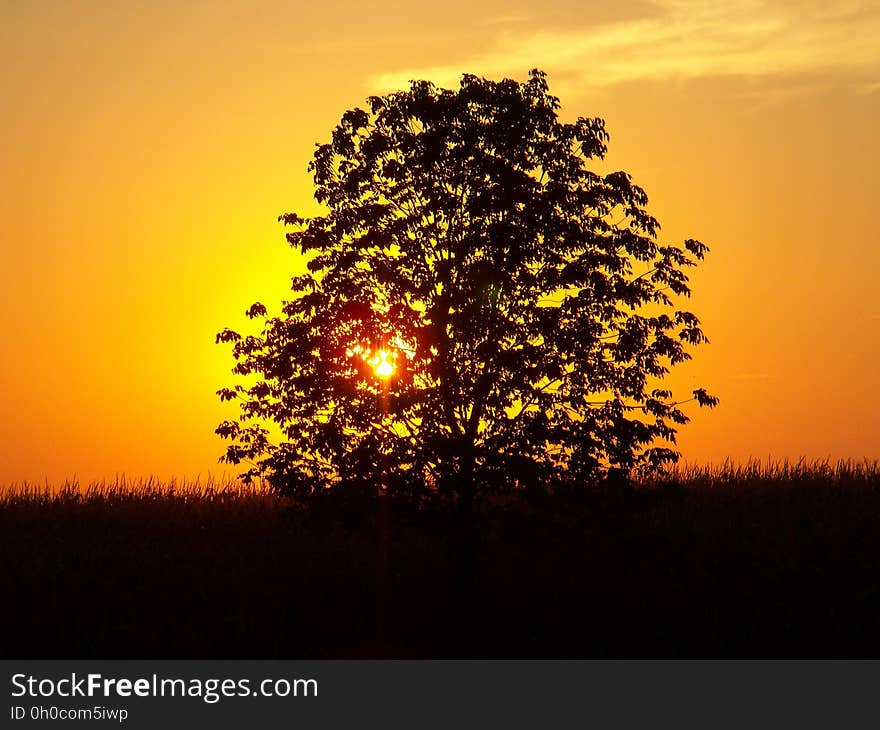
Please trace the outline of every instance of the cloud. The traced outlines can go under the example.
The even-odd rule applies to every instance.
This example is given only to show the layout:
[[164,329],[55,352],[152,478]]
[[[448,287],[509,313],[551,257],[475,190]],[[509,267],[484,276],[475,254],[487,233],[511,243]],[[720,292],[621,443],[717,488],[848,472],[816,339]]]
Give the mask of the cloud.
[[604,86],[639,80],[694,79],[712,77],[762,77],[808,73],[851,73],[871,83],[880,76],[880,3],[839,2],[830,10],[827,3],[804,0],[727,0],[657,0],[658,14],[594,26],[547,29],[535,24],[500,25],[481,51],[465,54],[446,65],[398,69],[371,77],[370,88],[385,90],[404,87],[413,78],[428,78],[441,85],[455,85],[464,70],[493,77],[508,74],[520,76],[533,66],[571,78],[583,86]]

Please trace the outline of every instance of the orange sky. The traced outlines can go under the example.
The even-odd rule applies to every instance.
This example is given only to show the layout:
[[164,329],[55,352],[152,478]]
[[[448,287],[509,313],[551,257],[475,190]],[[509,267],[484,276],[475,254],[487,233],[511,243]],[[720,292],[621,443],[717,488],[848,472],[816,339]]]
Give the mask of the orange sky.
[[680,442],[689,461],[778,457],[880,457],[880,398],[876,384],[880,346],[878,194],[880,95],[880,4],[855,2],[631,0],[593,8],[579,0],[428,3],[162,2],[37,1],[0,6],[0,60],[4,69],[0,145],[0,252],[4,295],[0,318],[0,483],[156,474],[161,478],[223,472],[216,459],[224,448],[212,429],[235,410],[219,403],[213,391],[232,382],[230,350],[212,343],[224,326],[246,327],[243,311],[254,300],[277,304],[299,264],[275,218],[284,211],[314,212],[307,160],[344,110],[416,76],[451,85],[461,72],[524,78],[530,67],[544,68],[567,116],[604,116],[611,134],[609,165],[627,170],[645,187],[668,240],[697,237],[713,249],[694,281],[694,309],[713,343],[696,351],[696,359],[671,380],[683,389],[703,383],[723,400],[717,411],[698,411]]

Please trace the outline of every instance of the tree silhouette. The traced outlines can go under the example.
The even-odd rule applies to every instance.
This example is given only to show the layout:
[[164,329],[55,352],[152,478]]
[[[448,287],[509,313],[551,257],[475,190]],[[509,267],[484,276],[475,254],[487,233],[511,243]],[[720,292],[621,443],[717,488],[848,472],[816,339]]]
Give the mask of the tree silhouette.
[[[243,337],[227,328],[216,339],[234,343],[235,372],[252,382],[217,391],[222,400],[241,399],[241,418],[221,424],[216,431],[231,442],[222,461],[248,464],[243,478],[265,477],[280,490],[305,496],[328,486],[377,488],[442,500],[467,512],[476,494],[491,490],[589,485],[605,476],[660,469],[679,457],[674,449],[676,426],[689,420],[661,381],[671,366],[689,358],[686,347],[706,341],[695,314],[675,308],[674,300],[690,294],[686,272],[708,249],[693,239],[679,247],[657,243],[658,223],[646,210],[647,196],[624,171],[601,175],[589,170],[588,161],[604,157],[608,137],[602,119],[558,120],[559,100],[549,93],[544,73],[534,69],[526,82],[488,80],[465,74],[458,90],[441,89],[426,81],[413,81],[409,90],[369,98],[369,108],[346,111],[327,144],[318,145],[309,168],[326,214],[306,219],[290,212],[279,219],[293,228],[286,240],[308,258],[308,273],[292,278],[293,299],[283,305],[282,316],[268,318],[263,304],[253,304],[247,315],[266,319],[262,335]],[[711,407],[717,400],[699,388],[689,400]],[[274,423],[281,436],[272,443],[267,425]]]

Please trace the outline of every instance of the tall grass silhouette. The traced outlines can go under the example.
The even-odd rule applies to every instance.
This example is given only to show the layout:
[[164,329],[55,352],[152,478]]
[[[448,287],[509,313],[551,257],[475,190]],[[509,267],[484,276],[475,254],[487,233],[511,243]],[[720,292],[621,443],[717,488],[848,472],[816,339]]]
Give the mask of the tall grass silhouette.
[[[230,499],[267,498],[276,493],[257,479],[249,485],[232,478],[215,476],[162,480],[154,476],[131,478],[120,474],[112,480],[92,481],[84,484],[74,477],[57,485],[24,481],[0,486],[0,506],[15,502],[43,502],[53,500],[93,500],[146,499],[150,500],[173,499],[214,501]],[[683,463],[675,467],[662,477],[636,482],[636,486],[649,487],[672,481],[693,489],[726,485],[740,486],[761,484],[800,485],[814,484],[818,486],[857,485],[880,487],[880,459],[843,459],[839,460],[802,458],[795,460],[751,460],[744,462],[726,460],[719,464],[697,464]]]
[[446,516],[391,503],[383,514],[372,508],[311,510],[265,489],[219,479],[169,481],[119,478],[106,482],[10,485],[0,491],[0,619],[9,630],[0,635],[0,655],[26,657],[330,658],[359,657],[537,657],[873,656],[880,652],[880,586],[876,579],[876,557],[880,552],[880,462],[800,460],[680,466],[664,483],[643,483],[619,498],[531,502],[525,494],[513,507],[484,505],[476,516],[472,627],[464,644],[455,614],[456,546]]

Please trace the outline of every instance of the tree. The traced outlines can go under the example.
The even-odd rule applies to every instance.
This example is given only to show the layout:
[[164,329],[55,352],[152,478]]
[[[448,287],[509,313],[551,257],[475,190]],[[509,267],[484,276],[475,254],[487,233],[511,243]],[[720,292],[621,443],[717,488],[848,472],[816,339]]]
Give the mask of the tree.
[[[559,100],[550,94],[544,73],[534,69],[526,82],[488,80],[465,74],[458,90],[441,89],[426,81],[412,81],[409,90],[369,98],[369,108],[346,111],[328,143],[318,145],[308,169],[314,174],[315,196],[327,213],[307,219],[291,212],[279,218],[292,228],[286,239],[308,259],[308,273],[292,278],[293,297],[275,318],[258,302],[247,313],[266,320],[262,335],[243,337],[227,328],[216,339],[234,343],[235,373],[251,377],[251,384],[218,390],[221,400],[240,399],[241,418],[221,424],[216,431],[231,442],[222,461],[247,464],[244,480],[262,477],[282,491],[303,496],[330,486],[375,489],[438,498],[467,512],[476,494],[492,490],[590,485],[605,476],[657,470],[677,460],[675,428],[689,419],[661,382],[671,367],[690,357],[686,347],[706,341],[695,314],[675,308],[675,301],[690,294],[686,270],[707,252],[703,243],[689,239],[680,247],[658,243],[658,222],[646,211],[647,195],[623,172],[599,175],[587,163],[604,157],[608,137],[602,119],[558,120]],[[699,388],[689,400],[712,407],[717,400]],[[268,424],[276,425],[281,438],[272,444]]]

